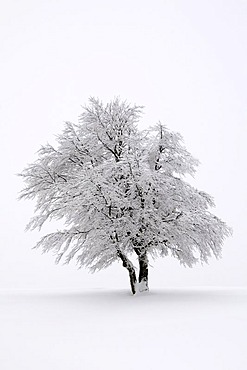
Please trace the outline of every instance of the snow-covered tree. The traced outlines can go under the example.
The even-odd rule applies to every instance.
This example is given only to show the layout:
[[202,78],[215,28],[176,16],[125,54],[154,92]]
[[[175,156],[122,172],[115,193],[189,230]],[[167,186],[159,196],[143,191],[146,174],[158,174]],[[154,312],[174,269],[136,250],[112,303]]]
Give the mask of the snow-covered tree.
[[[170,131],[160,123],[146,131],[140,131],[137,126],[143,107],[130,105],[117,99],[104,106],[98,99],[91,98],[89,105],[84,108],[78,124],[66,123],[64,130],[58,138],[58,144],[56,148],[50,145],[42,146],[37,161],[27,167],[21,174],[26,184],[19,198],[36,199],[36,214],[27,226],[31,230],[42,227],[45,222],[54,219],[64,221],[64,229],[44,236],[37,244],[45,252],[52,250],[57,255],[56,262],[62,259],[67,263],[76,256],[79,267],[86,266],[93,272],[107,267],[117,260],[128,270],[132,292],[148,290],[148,265],[149,256],[154,258],[170,255],[178,259],[182,264],[190,267],[198,261],[207,262],[211,254],[220,257],[224,238],[230,234],[228,226],[208,210],[214,205],[213,199],[207,194],[192,187],[185,179],[185,175],[194,175],[198,163],[183,146],[182,137],[178,134]],[[136,257],[139,265],[139,275],[137,280],[136,269],[130,258],[133,253]]]

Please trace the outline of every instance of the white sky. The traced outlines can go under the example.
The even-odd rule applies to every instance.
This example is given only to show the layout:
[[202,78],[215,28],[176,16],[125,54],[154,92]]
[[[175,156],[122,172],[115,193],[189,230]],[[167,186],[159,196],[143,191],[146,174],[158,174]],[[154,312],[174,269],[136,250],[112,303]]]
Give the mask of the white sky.
[[0,161],[2,178],[1,185],[1,208],[0,289],[39,288],[50,286],[82,286],[87,283],[100,285],[102,280],[122,284],[128,284],[126,273],[120,265],[97,275],[90,276],[73,268],[53,265],[53,255],[41,256],[39,251],[30,251],[39,237],[38,233],[24,233],[25,225],[32,215],[33,205],[26,202],[16,202],[17,194],[22,186],[20,179],[14,176],[35,159],[35,153],[43,143],[54,142],[54,135],[60,132],[65,120],[76,121],[89,96],[96,96],[106,101],[116,96],[146,107],[142,125],[149,125],[161,120],[172,130],[178,131],[184,136],[186,147],[202,162],[195,180],[195,185],[213,195],[217,206],[216,213],[234,229],[233,237],[226,242],[222,260],[214,261],[208,266],[185,269],[171,259],[157,261],[150,273],[151,284],[176,285],[247,285],[246,263],[247,255],[245,230],[246,226],[247,184],[246,166],[247,152],[247,104],[247,2],[243,0],[219,0],[199,1],[193,0],[133,1],[86,1],[72,0],[52,1],[10,0],[0,4]]

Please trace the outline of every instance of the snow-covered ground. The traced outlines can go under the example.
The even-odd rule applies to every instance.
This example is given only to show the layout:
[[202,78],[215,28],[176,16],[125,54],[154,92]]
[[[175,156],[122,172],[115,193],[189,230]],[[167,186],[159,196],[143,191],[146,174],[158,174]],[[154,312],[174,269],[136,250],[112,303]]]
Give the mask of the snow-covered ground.
[[247,289],[198,289],[179,289],[156,290],[132,297],[128,291],[99,289],[71,292],[39,292],[0,293],[0,370],[6,370],[112,370],[133,369],[150,370],[155,369],[180,370],[247,370]]

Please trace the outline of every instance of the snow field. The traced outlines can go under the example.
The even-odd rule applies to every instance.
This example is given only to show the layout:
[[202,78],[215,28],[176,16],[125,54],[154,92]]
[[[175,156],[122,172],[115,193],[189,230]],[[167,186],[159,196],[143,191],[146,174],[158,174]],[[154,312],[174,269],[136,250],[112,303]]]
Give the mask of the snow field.
[[101,289],[81,292],[34,292],[0,293],[0,370],[111,370],[136,369],[155,370],[159,369],[182,370],[247,370],[246,340],[247,336],[247,289],[198,289],[165,289],[131,296],[128,291],[120,290],[109,291]]

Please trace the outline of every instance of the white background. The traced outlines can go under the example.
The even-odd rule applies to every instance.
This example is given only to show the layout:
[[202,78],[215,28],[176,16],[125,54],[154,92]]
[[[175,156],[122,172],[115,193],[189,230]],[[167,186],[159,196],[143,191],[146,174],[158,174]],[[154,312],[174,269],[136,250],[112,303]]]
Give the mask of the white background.
[[0,289],[7,291],[27,289],[83,289],[87,287],[128,287],[127,274],[118,263],[108,270],[91,276],[83,270],[77,271],[75,266],[56,266],[52,255],[41,255],[40,251],[30,250],[41,236],[37,233],[24,233],[25,226],[32,215],[34,203],[16,201],[23,184],[15,175],[36,158],[34,153],[46,142],[54,143],[56,134],[60,133],[66,120],[76,122],[82,105],[86,104],[89,96],[96,96],[106,102],[116,96],[146,107],[141,127],[146,127],[161,120],[172,130],[179,131],[183,136],[187,147],[201,162],[194,184],[214,196],[217,207],[214,212],[233,228],[233,237],[226,241],[222,260],[216,261],[212,259],[210,265],[186,269],[170,258],[151,263],[150,280],[151,287],[212,286],[247,286],[246,262],[247,258],[246,235],[247,178],[246,173],[247,145],[247,111],[246,107],[247,91],[247,2],[243,0],[213,0],[205,1],[187,0],[120,1],[38,0],[11,0],[0,3],[0,133],[1,203]]
[[[120,370],[124,369],[161,370],[247,370],[246,342],[247,272],[246,224],[247,186],[246,166],[247,152],[246,138],[247,108],[247,0],[126,0],[122,1],[78,0],[10,0],[0,2],[0,139],[1,198],[0,215],[0,370]],[[36,159],[35,154],[42,144],[55,142],[55,135],[60,133],[66,120],[75,122],[89,96],[96,96],[106,102],[116,96],[145,107],[145,115],[141,124],[143,128],[162,120],[171,130],[180,131],[190,152],[202,162],[193,185],[214,195],[217,206],[214,212],[230,225],[234,232],[224,245],[223,258],[204,267],[184,268],[171,258],[150,262],[150,293],[133,297],[129,292],[127,272],[117,263],[106,271],[91,275],[84,270],[78,271],[74,264],[67,266],[55,265],[53,254],[41,255],[40,251],[31,249],[41,236],[38,232],[25,233],[24,228],[33,213],[34,204],[27,202],[17,202],[18,193],[23,186],[21,179],[14,175]],[[56,229],[51,223],[44,231]]]

